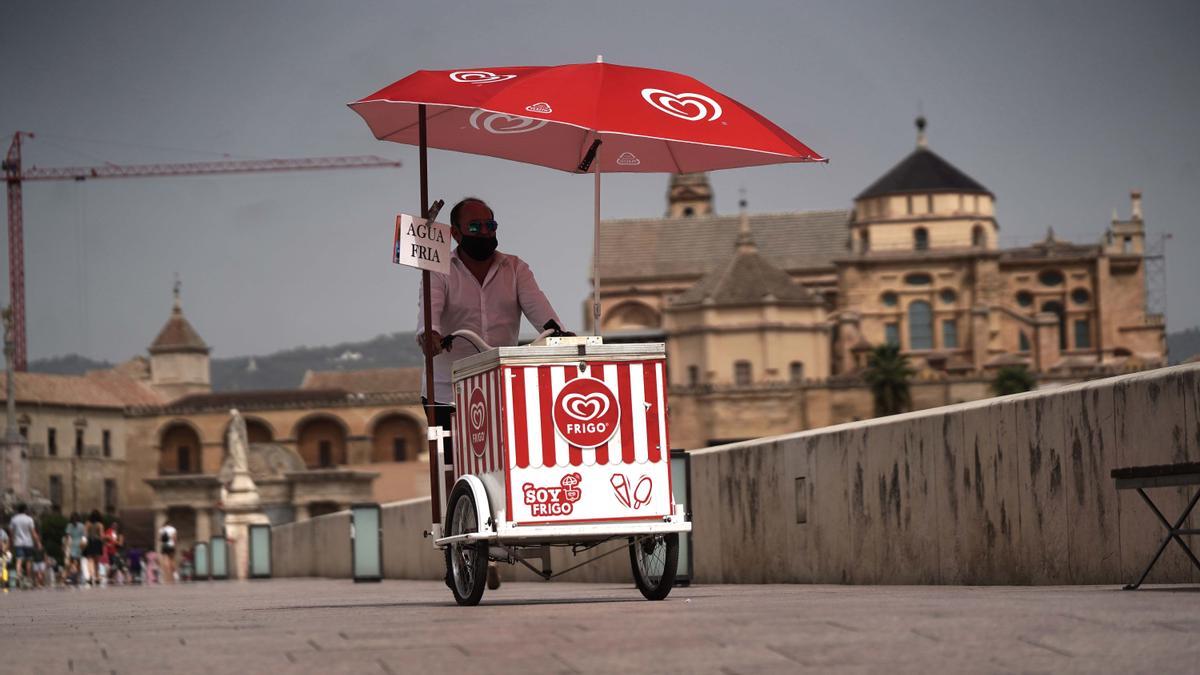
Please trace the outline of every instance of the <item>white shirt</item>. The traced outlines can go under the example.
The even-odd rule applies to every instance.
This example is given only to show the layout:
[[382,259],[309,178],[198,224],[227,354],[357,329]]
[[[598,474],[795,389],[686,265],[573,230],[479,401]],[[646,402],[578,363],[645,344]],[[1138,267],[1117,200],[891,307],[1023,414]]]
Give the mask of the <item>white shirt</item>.
[[170,525],[165,525],[160,531],[160,541],[163,534],[167,535],[169,541],[162,545],[174,548],[176,545],[177,529]]
[[[561,327],[562,323],[539,287],[529,266],[519,257],[498,252],[481,285],[456,252],[451,257],[449,274],[430,273],[432,329],[444,337],[457,330],[468,329],[478,334],[492,347],[517,345],[522,313],[539,332],[548,321],[553,320]],[[444,351],[434,357],[435,402],[452,403],[451,365],[453,361],[475,354],[475,348],[464,340],[454,340],[452,353]],[[421,340],[424,330],[421,295],[419,288],[417,307],[417,339]],[[422,376],[422,395],[426,396],[426,384]]]
[[36,527],[34,520],[28,514],[18,513],[11,518],[10,525],[13,534],[12,541],[14,547],[23,547],[32,548],[34,545],[34,538],[33,533]]

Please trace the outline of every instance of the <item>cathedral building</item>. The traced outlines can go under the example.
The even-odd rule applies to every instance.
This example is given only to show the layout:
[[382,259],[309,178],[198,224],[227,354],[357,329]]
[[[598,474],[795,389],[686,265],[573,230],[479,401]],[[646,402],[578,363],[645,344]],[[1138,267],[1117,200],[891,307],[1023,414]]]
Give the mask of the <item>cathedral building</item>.
[[712,190],[704,173],[672,177],[664,218],[618,220],[602,222],[599,265],[602,333],[610,340],[662,340],[667,343],[670,369],[673,444],[687,448],[871,417],[874,403],[859,376],[874,345],[897,344],[919,371],[913,386],[914,407],[928,407],[984,397],[998,368],[1024,365],[1046,386],[1165,364],[1164,317],[1146,312],[1145,233],[1139,192],[1132,193],[1130,217],[1115,220],[1090,243],[1063,242],[1051,231],[1038,243],[1016,248],[1000,248],[995,194],[928,147],[924,119],[918,119],[917,148],[854,198],[851,210],[750,214],[743,199],[738,216],[720,216],[712,210]]
[[212,392],[210,377],[210,349],[184,315],[177,286],[172,312],[144,355],[114,367],[75,376],[20,372],[14,378],[19,430],[27,444],[27,485],[63,513],[97,511],[121,518],[132,546],[155,546],[154,531],[168,520],[176,527],[183,547],[221,531],[223,489],[232,478],[227,443],[232,408],[245,418],[249,442],[248,463],[265,511],[272,523],[290,522],[342,509],[356,502],[393,500],[429,494],[424,414],[419,401],[420,368],[395,368],[348,372],[309,372],[298,389]]

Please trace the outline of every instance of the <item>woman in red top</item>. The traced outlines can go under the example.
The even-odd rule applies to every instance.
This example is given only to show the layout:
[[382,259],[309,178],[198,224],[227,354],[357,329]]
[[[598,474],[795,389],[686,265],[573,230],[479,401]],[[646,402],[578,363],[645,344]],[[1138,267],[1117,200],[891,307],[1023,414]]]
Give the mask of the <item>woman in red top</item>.
[[123,536],[120,531],[120,522],[114,519],[105,533],[104,538],[103,561],[107,568],[111,580],[124,579],[118,575],[124,571],[120,551],[123,546]]

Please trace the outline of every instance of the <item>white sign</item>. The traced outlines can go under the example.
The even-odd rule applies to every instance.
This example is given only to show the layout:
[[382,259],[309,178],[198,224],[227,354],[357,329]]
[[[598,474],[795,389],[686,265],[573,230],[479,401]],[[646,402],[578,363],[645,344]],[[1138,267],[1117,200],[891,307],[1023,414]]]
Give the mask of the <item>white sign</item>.
[[393,263],[446,274],[450,272],[450,242],[452,238],[449,225],[436,222],[428,222],[424,219],[406,214],[399,214],[396,218],[396,225],[393,250]]

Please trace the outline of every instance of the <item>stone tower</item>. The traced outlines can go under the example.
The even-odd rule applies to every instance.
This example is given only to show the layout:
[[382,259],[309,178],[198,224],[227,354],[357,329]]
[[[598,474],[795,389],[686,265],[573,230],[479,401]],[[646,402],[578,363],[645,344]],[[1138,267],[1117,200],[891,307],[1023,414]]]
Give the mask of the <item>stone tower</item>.
[[855,198],[853,216],[850,224],[853,250],[859,253],[874,251],[957,249],[971,248],[988,250],[997,248],[998,227],[994,213],[994,196],[989,190],[930,149],[927,142],[925,117],[916,119],[917,145],[912,152]]
[[171,315],[149,348],[151,385],[172,400],[186,395],[211,392],[209,348],[183,315],[180,299],[180,286],[177,281],[174,290],[174,301]]
[[668,191],[668,209],[666,214],[668,218],[681,218],[712,215],[713,211],[712,206],[712,191],[706,173],[686,173],[672,175]]

